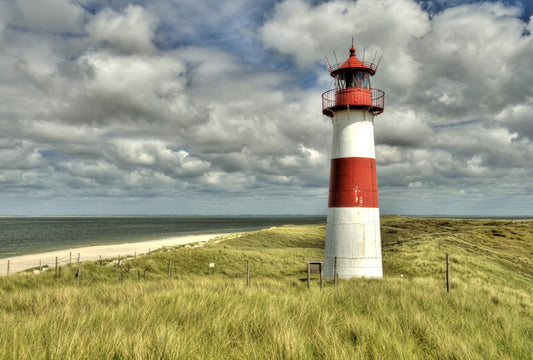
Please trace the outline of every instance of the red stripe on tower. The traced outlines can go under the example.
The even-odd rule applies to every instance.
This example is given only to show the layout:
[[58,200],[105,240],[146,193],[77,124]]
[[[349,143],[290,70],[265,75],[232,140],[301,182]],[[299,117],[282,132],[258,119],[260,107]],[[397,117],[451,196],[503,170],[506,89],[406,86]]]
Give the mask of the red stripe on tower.
[[331,159],[331,164],[328,207],[354,207],[379,208],[378,197],[378,190],[376,172],[375,159],[369,158],[341,158]]

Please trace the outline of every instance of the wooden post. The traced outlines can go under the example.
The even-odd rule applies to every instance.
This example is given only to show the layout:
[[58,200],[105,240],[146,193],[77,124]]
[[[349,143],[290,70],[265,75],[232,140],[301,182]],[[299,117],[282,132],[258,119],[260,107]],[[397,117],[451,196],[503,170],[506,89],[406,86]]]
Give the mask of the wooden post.
[[337,257],[334,257],[334,287],[336,288],[338,283],[338,279],[337,264]]
[[42,270],[42,262],[43,261],[39,260],[39,271],[41,274]]
[[450,293],[449,278],[449,255],[450,254],[446,253],[446,286],[448,295]]
[[168,279],[171,279],[172,273],[172,262],[173,261],[169,260],[168,269]]
[[71,265],[72,259],[72,252],[69,252],[69,265]]
[[250,276],[250,260],[247,260],[247,286],[249,289],[251,285]]
[[80,282],[81,272],[81,262],[78,261],[77,279],[77,284],[78,286]]
[[310,263],[308,263],[307,266],[307,287],[309,290],[310,286]]
[[118,266],[120,266],[121,260],[121,258],[119,254],[118,256]]
[[56,255],[55,262],[55,277],[58,277],[58,258]]
[[321,264],[320,267],[320,288],[323,289],[323,264]]
[[10,260],[8,260],[7,263],[7,269],[6,276],[9,276],[10,270]]

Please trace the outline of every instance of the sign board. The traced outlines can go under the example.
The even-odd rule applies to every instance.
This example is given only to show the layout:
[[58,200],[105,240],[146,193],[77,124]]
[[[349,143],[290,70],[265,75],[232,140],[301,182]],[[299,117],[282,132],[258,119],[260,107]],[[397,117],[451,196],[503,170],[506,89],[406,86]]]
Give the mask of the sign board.
[[309,262],[309,267],[310,273],[316,273],[320,274],[322,271],[322,262]]

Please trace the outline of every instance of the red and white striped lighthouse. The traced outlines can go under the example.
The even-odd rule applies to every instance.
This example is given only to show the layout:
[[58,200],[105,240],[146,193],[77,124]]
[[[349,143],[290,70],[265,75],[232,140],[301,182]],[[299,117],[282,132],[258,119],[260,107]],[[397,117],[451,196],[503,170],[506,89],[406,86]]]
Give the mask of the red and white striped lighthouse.
[[383,277],[382,263],[380,226],[374,140],[374,116],[384,111],[384,91],[371,88],[370,77],[376,73],[377,64],[361,61],[355,55],[355,49],[352,44],[349,58],[343,63],[329,67],[329,71],[335,82],[335,88],[326,92],[322,95],[323,114],[332,118],[333,127],[330,178],[325,249],[324,276],[332,279],[336,273],[340,278],[363,277]]

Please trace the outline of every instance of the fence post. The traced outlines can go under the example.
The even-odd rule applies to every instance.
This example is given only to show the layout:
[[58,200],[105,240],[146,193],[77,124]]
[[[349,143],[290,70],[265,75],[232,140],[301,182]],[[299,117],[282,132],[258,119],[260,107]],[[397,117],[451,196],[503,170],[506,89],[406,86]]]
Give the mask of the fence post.
[[250,260],[247,260],[247,288],[250,288],[251,284],[250,277]]
[[169,260],[168,269],[168,279],[171,279],[172,273],[172,262],[173,261]]
[[55,260],[55,277],[58,277],[58,258],[56,255]]
[[72,261],[72,252],[69,252],[69,267],[71,265]]
[[448,295],[450,293],[449,278],[449,255],[450,254],[446,253],[446,287]]
[[77,284],[78,286],[80,282],[81,272],[81,262],[78,261],[77,279]]
[[320,267],[320,288],[323,289],[323,264],[321,264]]
[[308,261],[307,266],[307,287],[309,290],[310,286],[310,264]]
[[39,271],[41,274],[42,270],[42,262],[43,261],[39,260]]
[[334,260],[334,287],[336,288],[338,283],[338,279],[337,264],[337,258],[335,255]]
[[7,263],[7,269],[6,276],[9,276],[10,270],[10,260],[8,260]]

